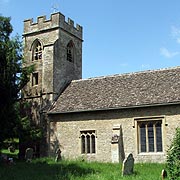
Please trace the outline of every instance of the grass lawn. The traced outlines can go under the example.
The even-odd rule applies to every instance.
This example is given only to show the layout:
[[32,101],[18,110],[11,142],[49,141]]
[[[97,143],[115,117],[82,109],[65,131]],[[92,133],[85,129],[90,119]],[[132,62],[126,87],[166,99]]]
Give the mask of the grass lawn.
[[53,159],[36,159],[30,163],[22,162],[18,162],[14,165],[8,165],[0,164],[0,180],[121,180],[119,179],[126,180],[132,180],[130,179],[139,180],[161,180],[161,170],[166,166],[163,164],[135,164],[134,171],[134,175],[123,177],[121,175],[121,165],[117,164],[107,163],[103,163],[79,161],[65,161],[63,160],[57,163],[55,163]]

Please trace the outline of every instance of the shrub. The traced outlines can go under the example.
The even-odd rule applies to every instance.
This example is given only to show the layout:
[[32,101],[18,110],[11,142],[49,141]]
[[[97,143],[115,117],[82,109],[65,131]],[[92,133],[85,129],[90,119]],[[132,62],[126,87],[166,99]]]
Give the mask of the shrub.
[[175,180],[180,179],[180,128],[177,128],[176,131],[176,133],[169,150],[168,149],[167,164],[168,175],[171,180]]

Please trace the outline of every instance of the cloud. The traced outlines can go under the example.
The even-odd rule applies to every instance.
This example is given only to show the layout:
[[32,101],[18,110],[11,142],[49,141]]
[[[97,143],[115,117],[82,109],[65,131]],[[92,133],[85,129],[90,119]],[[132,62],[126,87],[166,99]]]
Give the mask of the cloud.
[[177,43],[180,44],[180,37],[176,39]]
[[177,52],[170,52],[167,48],[163,47],[161,48],[160,49],[160,54],[165,57],[168,58],[172,58],[177,55],[180,54],[180,52],[175,51]]
[[9,0],[2,0],[1,2],[5,4],[9,3],[11,1]]
[[127,67],[128,65],[128,63],[121,63],[120,66],[123,67]]
[[150,64],[141,64],[141,69],[146,69],[150,68]]
[[0,0],[0,6],[3,6],[1,7],[6,6],[10,3],[10,0]]
[[178,44],[180,44],[180,28],[175,26],[171,26],[171,36],[175,39]]

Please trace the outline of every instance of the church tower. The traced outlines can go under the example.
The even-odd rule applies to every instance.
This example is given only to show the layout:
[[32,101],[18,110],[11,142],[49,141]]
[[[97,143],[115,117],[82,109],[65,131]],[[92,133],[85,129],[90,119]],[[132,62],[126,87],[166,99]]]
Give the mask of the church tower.
[[30,80],[23,90],[23,99],[30,104],[30,114],[29,112],[30,119],[38,125],[46,126],[42,116],[42,112],[47,110],[47,109],[52,103],[67,86],[71,80],[78,79],[82,79],[82,27],[79,25],[74,26],[74,21],[68,18],[68,21],[65,20],[65,16],[60,13],[53,13],[48,21],[45,16],[41,16],[37,18],[37,22],[32,22],[34,20],[30,19],[24,21],[24,31],[23,35],[24,41],[24,57],[25,61],[24,66],[34,66],[34,72],[30,75]]

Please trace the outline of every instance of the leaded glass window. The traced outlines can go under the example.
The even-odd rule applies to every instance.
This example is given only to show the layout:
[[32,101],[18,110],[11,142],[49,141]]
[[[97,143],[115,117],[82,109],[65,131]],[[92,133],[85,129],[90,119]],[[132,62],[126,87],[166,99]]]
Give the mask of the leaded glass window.
[[138,133],[139,139],[139,152],[161,152],[163,151],[162,144],[162,121],[160,120],[154,120],[152,121],[139,121],[138,124],[138,129],[139,135]]

